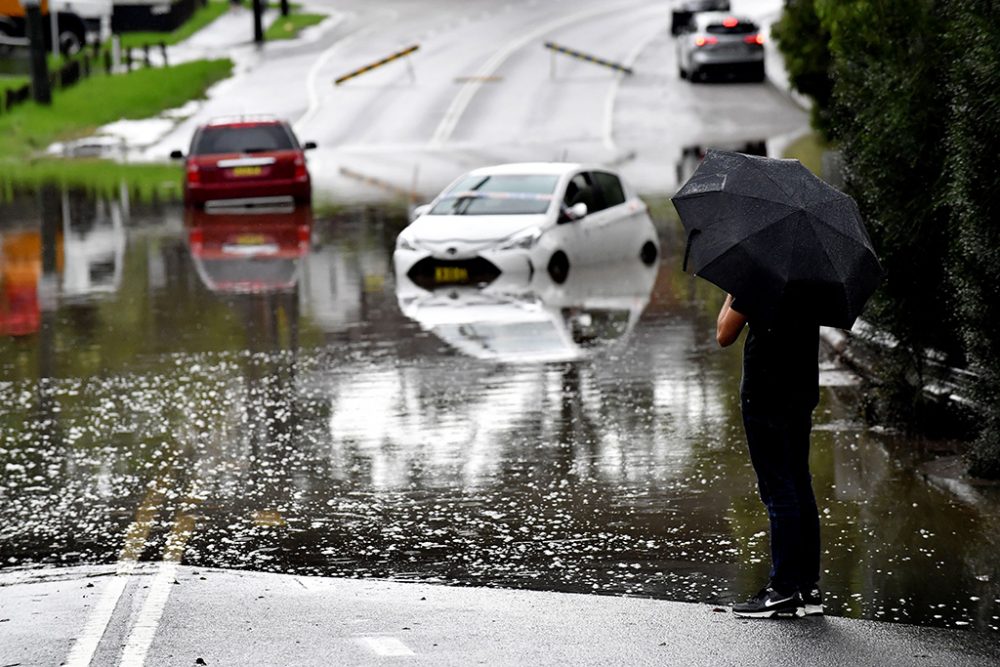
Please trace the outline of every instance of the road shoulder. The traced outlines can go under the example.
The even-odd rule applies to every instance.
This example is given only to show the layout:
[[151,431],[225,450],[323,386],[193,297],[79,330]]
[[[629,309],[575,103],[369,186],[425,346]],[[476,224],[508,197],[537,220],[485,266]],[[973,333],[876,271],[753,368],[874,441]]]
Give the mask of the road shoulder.
[[[406,657],[408,664],[447,665],[547,665],[674,664],[716,666],[722,664],[869,664],[909,666],[915,664],[981,665],[1000,660],[1000,647],[986,634],[827,617],[775,622],[736,620],[728,611],[706,605],[631,598],[268,574],[186,567],[179,567],[147,657],[146,665],[223,664],[385,664]],[[0,574],[0,620],[2,664],[59,664],[49,660],[70,649],[102,591],[114,582],[108,567]],[[150,567],[137,569],[106,631],[98,656],[107,661],[128,641],[135,610],[142,607],[150,572]]]

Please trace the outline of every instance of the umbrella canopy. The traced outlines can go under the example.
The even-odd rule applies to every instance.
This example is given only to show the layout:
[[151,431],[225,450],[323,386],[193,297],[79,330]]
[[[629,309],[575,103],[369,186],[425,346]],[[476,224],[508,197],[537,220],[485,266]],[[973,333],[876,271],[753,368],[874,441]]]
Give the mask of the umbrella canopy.
[[850,329],[882,277],[882,270],[854,200],[815,176],[798,161],[768,158],[711,149],[697,170],[672,199],[688,234],[684,271],[690,262],[695,273],[734,295],[738,308],[752,320],[773,320],[780,317],[808,318],[821,324]]

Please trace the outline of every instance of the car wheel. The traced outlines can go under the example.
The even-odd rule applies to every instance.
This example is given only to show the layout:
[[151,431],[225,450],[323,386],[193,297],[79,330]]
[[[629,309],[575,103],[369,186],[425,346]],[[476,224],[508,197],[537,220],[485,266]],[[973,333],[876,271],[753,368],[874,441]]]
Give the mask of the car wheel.
[[699,83],[705,81],[705,74],[703,70],[697,69],[693,69],[688,72],[688,77],[691,82],[695,83]]
[[766,73],[765,66],[762,62],[758,67],[756,67],[752,75],[753,81],[757,82],[761,82],[765,81],[766,77]]
[[57,35],[59,50],[65,56],[69,56],[74,55],[80,51],[85,43],[86,37],[86,27],[82,20],[74,15],[67,15],[63,14],[57,16],[58,26],[58,35]]
[[686,70],[680,65],[678,65],[678,72],[679,78],[683,80],[688,78],[688,76]]
[[655,244],[651,241],[647,241],[643,245],[640,251],[640,258],[643,263],[648,266],[652,266],[656,261],[658,254],[658,250]]
[[558,284],[563,284],[568,277],[570,267],[568,257],[563,251],[559,250],[554,253],[550,259],[547,268],[548,273],[554,282]]

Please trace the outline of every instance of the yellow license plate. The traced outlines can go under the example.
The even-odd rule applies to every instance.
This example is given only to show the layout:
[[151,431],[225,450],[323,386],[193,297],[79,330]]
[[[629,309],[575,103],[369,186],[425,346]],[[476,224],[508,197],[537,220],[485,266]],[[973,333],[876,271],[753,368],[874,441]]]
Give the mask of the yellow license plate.
[[440,283],[446,283],[465,282],[469,280],[468,269],[461,267],[437,266],[435,269],[435,282]]
[[254,246],[267,244],[268,240],[267,236],[256,234],[245,234],[237,236],[234,240],[237,245],[250,245]]
[[244,166],[240,167],[236,167],[232,169],[232,175],[235,177],[249,177],[260,176],[263,172],[263,168],[259,166]]

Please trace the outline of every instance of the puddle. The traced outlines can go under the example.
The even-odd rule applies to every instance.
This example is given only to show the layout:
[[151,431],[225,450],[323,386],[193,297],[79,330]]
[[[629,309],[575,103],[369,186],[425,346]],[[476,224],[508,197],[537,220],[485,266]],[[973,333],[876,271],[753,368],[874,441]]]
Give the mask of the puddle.
[[[558,290],[527,288],[513,294],[428,292],[392,276],[391,252],[406,211],[379,207],[351,208],[331,216],[302,210],[187,216],[175,206],[150,207],[66,197],[40,212],[34,198],[9,205],[1,215],[0,360],[0,565],[7,568],[115,562],[141,506],[152,524],[141,560],[158,560],[175,523],[188,516],[196,522],[183,562],[203,566],[656,597],[724,604],[756,590],[767,575],[766,521],[745,451],[737,401],[740,350],[716,350],[713,327],[721,295],[678,271],[682,237],[668,221],[660,220],[665,258],[649,276],[609,267]],[[823,522],[825,587],[831,613],[878,620],[996,630],[1000,613],[1000,518],[997,488],[982,488],[974,505],[926,479],[920,465],[934,454],[894,434],[865,429],[856,417],[857,387],[848,373],[825,364],[812,461]],[[558,335],[558,355],[524,358],[531,346],[553,350],[531,324],[499,345],[498,324],[542,322]]]

